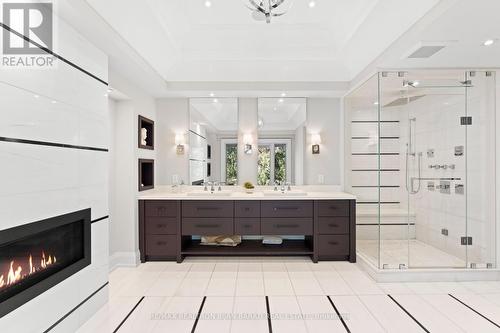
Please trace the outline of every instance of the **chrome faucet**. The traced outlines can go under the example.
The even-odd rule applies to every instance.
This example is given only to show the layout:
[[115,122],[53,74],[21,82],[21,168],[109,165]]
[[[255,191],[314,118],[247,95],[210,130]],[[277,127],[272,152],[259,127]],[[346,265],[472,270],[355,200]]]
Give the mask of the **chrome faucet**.
[[277,182],[275,181],[273,182],[274,186],[274,191],[278,191]]
[[291,187],[291,182],[288,182],[286,183],[287,187],[287,191],[291,191],[292,190]]
[[226,182],[218,182],[218,191],[222,191],[222,189],[221,185],[226,185]]
[[210,186],[210,191],[213,193],[215,190],[215,186],[217,186],[217,182],[215,180],[214,182],[210,182],[211,188]]
[[281,186],[281,192],[284,193],[285,191],[285,183],[282,183]]

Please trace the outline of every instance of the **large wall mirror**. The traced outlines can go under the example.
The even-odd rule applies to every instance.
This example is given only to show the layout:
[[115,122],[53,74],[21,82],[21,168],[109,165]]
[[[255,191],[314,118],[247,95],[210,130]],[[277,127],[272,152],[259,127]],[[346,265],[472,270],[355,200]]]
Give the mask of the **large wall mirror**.
[[195,185],[199,185],[209,181],[219,181],[224,182],[228,185],[232,185],[237,184],[238,174],[238,152],[237,148],[238,126],[238,103],[237,98],[190,98],[189,156],[189,172],[190,184]]
[[257,181],[258,185],[266,185],[290,183],[298,185],[303,185],[305,140],[306,130],[307,106],[306,98],[259,98],[258,103],[258,176]]

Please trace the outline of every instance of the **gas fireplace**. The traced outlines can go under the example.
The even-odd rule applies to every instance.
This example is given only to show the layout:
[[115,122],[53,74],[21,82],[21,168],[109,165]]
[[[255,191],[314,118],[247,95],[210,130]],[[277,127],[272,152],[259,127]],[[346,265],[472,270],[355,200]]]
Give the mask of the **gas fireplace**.
[[12,311],[75,273],[91,263],[91,244],[90,209],[75,212],[20,226],[0,231],[0,317]]

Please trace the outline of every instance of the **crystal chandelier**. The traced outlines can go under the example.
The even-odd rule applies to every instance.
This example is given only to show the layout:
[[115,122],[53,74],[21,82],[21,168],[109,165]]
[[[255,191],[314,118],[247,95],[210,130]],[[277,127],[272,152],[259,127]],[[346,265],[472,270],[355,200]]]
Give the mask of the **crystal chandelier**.
[[[281,6],[285,3],[285,0],[245,0],[249,2],[246,6],[252,11],[252,16],[255,20],[260,21],[265,21],[270,24],[272,17],[282,16],[287,12],[290,6],[289,4],[288,9],[282,8],[285,6]],[[287,3],[291,3],[291,0],[287,1]]]

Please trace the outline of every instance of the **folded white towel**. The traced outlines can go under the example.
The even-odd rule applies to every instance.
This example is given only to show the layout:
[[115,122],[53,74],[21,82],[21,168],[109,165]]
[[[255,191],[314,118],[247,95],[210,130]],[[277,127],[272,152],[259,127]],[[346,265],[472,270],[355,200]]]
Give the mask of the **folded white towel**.
[[275,236],[264,236],[262,242],[263,244],[274,245],[281,245],[283,241],[281,237]]

